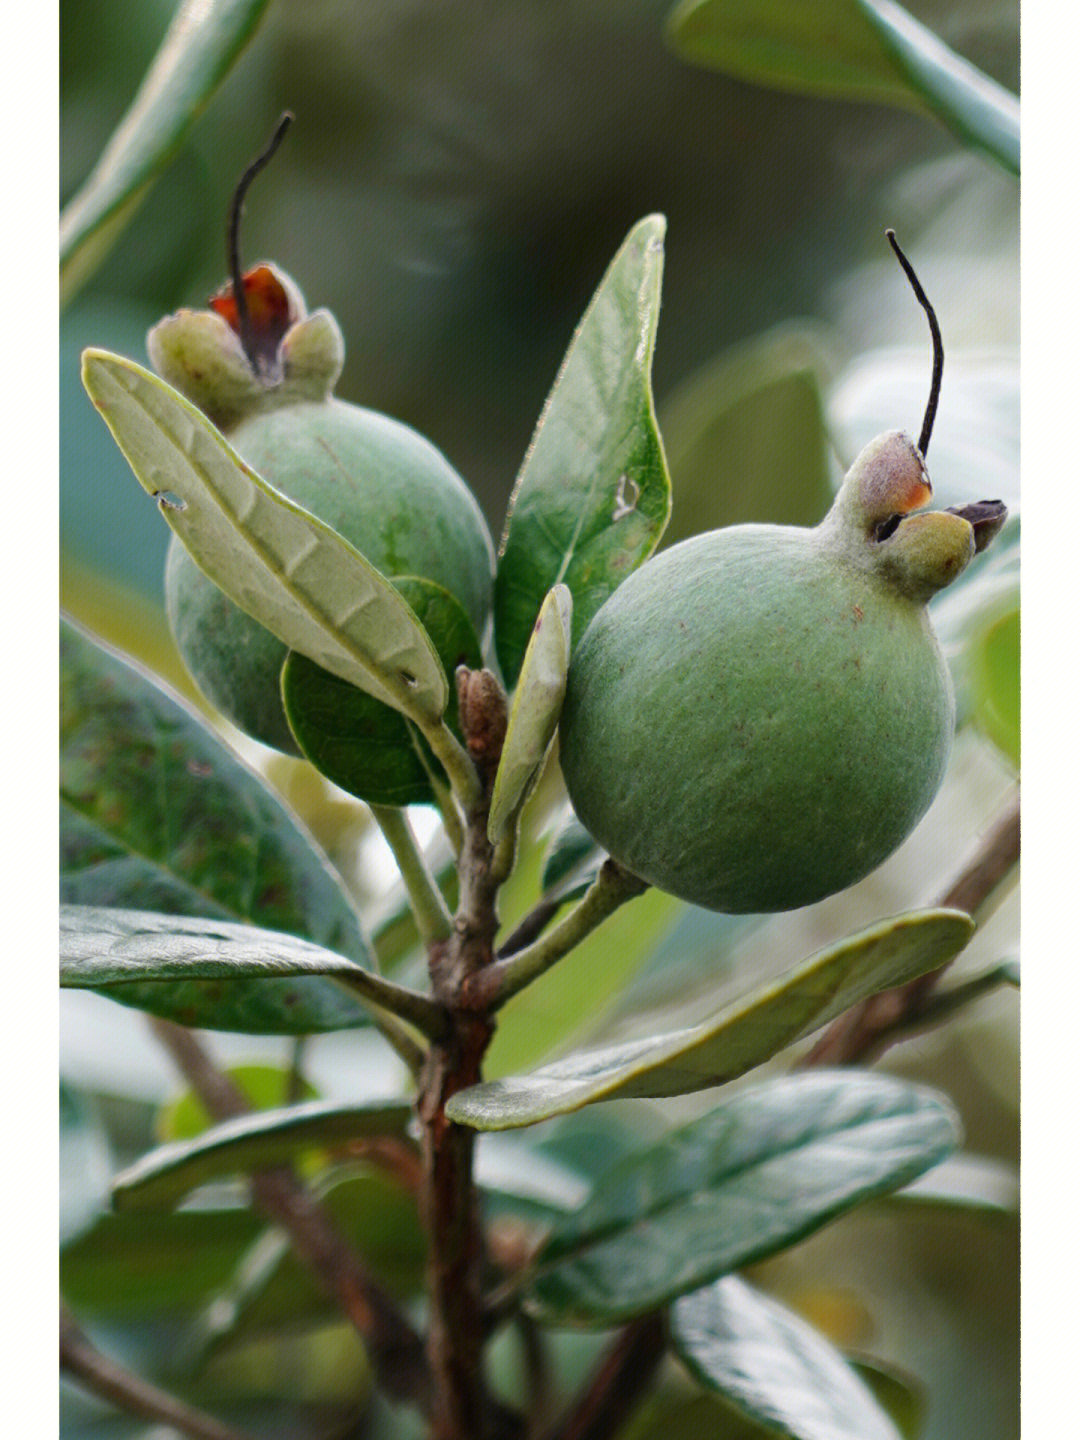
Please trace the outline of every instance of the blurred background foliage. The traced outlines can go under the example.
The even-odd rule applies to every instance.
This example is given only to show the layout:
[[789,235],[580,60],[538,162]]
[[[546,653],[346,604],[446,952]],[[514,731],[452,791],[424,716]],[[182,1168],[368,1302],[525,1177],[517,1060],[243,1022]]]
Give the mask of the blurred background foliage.
[[[91,343],[144,360],[146,328],[179,305],[200,307],[225,278],[225,217],[235,181],[285,108],[297,116],[288,140],[248,199],[243,256],[273,258],[342,323],[348,355],[338,394],[405,419],[436,442],[475,490],[497,538],[513,480],[574,325],[628,228],[652,210],[668,215],[667,261],[653,380],[676,498],[666,542],[733,521],[814,522],[858,446],[885,427],[918,430],[930,372],[926,325],[881,233],[894,226],[938,311],[946,343],[945,383],[929,463],[940,504],[997,495],[1018,508],[1018,188],[1014,176],[919,112],[774,88],[687,63],[665,38],[668,0],[272,0],[251,42],[60,322],[62,599],[86,624],[188,690],[161,613],[167,533],[78,384],[78,352]],[[508,1007],[490,1056],[492,1074],[520,1068],[581,1039],[694,1016],[763,965],[775,970],[859,925],[936,897],[1013,788],[1018,757],[1018,528],[1014,520],[971,584],[943,595],[938,614],[965,721],[942,795],[894,860],[852,890],[795,915],[733,922],[652,894]],[[761,1279],[845,1347],[902,1376],[903,1433],[935,1440],[1009,1440],[1017,1433],[1015,1225],[1003,1217],[930,1210],[905,1219],[879,1208],[840,1223],[766,1267]],[[103,1346],[161,1376],[174,1369],[178,1324],[236,1278],[257,1233],[245,1211],[139,1217],[92,1222],[94,1198],[75,1194],[65,1286]],[[65,1133],[95,1195],[106,1171],[153,1144],[155,1107],[175,1097],[173,1081],[138,1015],[89,995],[65,996]],[[367,1386],[364,1356],[313,1300],[307,1328],[285,1341],[257,1315],[194,1392],[252,1426],[271,1413],[290,1435],[323,1434]],[[136,91],[175,11],[175,0],[61,0],[62,200],[84,181]],[[890,1051],[887,1066],[946,1090],[962,1110],[971,1150],[1013,1163],[1017,1152],[1015,994],[985,999],[946,1029]],[[360,900],[379,898],[386,881],[359,809],[305,768],[246,747],[333,854]],[[1005,88],[1018,89],[1018,15],[1015,0],[915,0],[911,12]],[[395,1094],[402,1073],[373,1040],[356,1035],[311,1041],[304,1066],[321,1095]],[[553,1127],[572,1163],[633,1131],[683,1119],[704,1102],[621,1102]],[[634,1435],[741,1434],[674,1374]],[[502,907],[508,922],[531,906],[560,789],[552,772],[531,803],[535,829]],[[1017,953],[1018,905],[1010,895],[961,959],[961,976]],[[145,1428],[70,1396],[65,1435],[148,1438]],[[287,1043],[215,1037],[221,1057],[286,1064]],[[399,922],[384,929],[384,953],[403,975],[416,960]],[[364,1435],[406,1434],[406,1421],[372,1411]],[[566,1378],[596,1347],[567,1337]],[[495,1357],[510,1378],[521,1360],[504,1344]],[[408,1235],[389,1265],[411,1275]]]

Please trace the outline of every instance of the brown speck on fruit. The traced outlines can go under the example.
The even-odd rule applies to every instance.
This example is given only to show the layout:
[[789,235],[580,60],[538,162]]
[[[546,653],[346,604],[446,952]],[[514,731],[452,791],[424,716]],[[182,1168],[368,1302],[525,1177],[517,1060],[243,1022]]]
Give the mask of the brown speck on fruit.
[[856,603],[853,607],[853,615],[856,621],[861,621],[865,618],[863,609]]

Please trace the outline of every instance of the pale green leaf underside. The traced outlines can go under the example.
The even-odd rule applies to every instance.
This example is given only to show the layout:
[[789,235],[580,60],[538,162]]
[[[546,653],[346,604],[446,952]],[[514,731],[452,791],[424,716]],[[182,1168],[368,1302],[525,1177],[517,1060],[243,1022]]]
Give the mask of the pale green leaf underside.
[[66,206],[60,222],[61,280],[68,294],[91,272],[117,234],[247,43],[269,0],[183,0],[132,104],[88,179]]
[[786,1046],[816,1030],[868,996],[904,983],[951,960],[969,941],[975,927],[969,916],[953,910],[926,910],[884,921],[812,956],[776,980],[696,1026],[675,1032],[572,1055],[526,1075],[508,1077],[462,1090],[449,1101],[446,1112],[456,1121],[484,1130],[528,1125],[600,1100],[631,1097],[663,1097],[689,1093],[725,1083],[761,1063]]
[[899,1440],[899,1433],[856,1372],[821,1334],[789,1309],[735,1276],[728,1276],[714,1285],[679,1300],[672,1310],[672,1345],[698,1380],[728,1399],[740,1411],[778,1435],[795,1440]]
[[83,382],[144,489],[157,498],[164,517],[201,569],[237,604],[292,649],[427,727],[439,720],[449,699],[446,679],[435,649],[413,612],[392,584],[334,530],[274,489],[246,465],[200,411],[152,373],[130,361],[103,351],[87,350],[83,360]]
[[[158,1014],[151,992],[185,981],[272,981],[286,977],[327,976],[343,983],[359,1000],[418,1022],[433,1021],[436,1014],[425,998],[365,970],[347,958],[295,935],[221,920],[106,907],[63,905],[60,912],[60,988],[91,989]],[[212,1014],[202,1014],[190,1023],[213,1028]]]
[[494,845],[499,841],[523,802],[544,761],[555,733],[564,698],[569,665],[573,602],[570,590],[560,583],[549,592],[543,604],[527,648],[510,709],[508,727],[494,783],[488,822],[488,837]]
[[270,1111],[261,1111],[216,1125],[194,1139],[159,1147],[114,1178],[112,1188],[114,1209],[169,1207],[179,1202],[187,1193],[210,1181],[292,1162],[300,1150],[341,1146],[360,1138],[405,1134],[413,1109],[408,1103],[385,1102],[364,1106],[346,1106],[336,1103],[313,1101]]

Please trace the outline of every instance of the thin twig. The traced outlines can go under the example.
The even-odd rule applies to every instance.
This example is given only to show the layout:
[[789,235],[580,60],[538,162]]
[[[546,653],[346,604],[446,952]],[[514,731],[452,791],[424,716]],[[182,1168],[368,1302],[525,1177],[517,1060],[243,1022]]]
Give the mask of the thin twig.
[[404,811],[396,807],[371,805],[371,812],[393,854],[405,886],[421,940],[426,945],[447,939],[453,930],[453,919],[440,890],[424,859]]
[[568,1411],[548,1434],[548,1440],[613,1440],[650,1385],[666,1350],[667,1339],[665,1322],[661,1314],[653,1313],[632,1321],[618,1335],[580,1395],[572,1403]]
[[148,1420],[167,1424],[193,1440],[253,1440],[249,1433],[224,1424],[166,1392],[116,1362],[97,1349],[81,1329],[66,1305],[61,1304],[60,1323],[60,1364],[63,1371],[99,1397],[108,1401],[121,1410]]
[[525,948],[541,935],[550,922],[566,902],[565,897],[549,896],[541,899],[523,918],[497,949],[497,959],[505,959]]
[[[870,997],[835,1021],[811,1050],[799,1061],[799,1068],[855,1064],[880,1056],[891,1044],[909,1034],[928,1007],[933,990],[948,967],[943,966],[900,987]],[[996,902],[1003,882],[1007,881],[1020,857],[1020,808],[1018,795],[989,833],[984,836],[962,871],[937,903],[940,907],[962,910],[982,920]]]
[[470,977],[466,987],[468,1003],[484,1009],[496,1009],[569,953],[625,902],[643,893],[648,886],[609,858],[604,863],[592,885],[579,902],[559,923],[531,944]]
[[[390,1396],[415,1403],[427,1414],[431,1403],[421,1337],[367,1272],[321,1204],[303,1186],[289,1167],[276,1167],[251,1176],[252,1198],[261,1210],[286,1229],[295,1250],[362,1336],[380,1385]],[[192,1032],[166,1020],[152,1019],[153,1029],[209,1113],[218,1121],[249,1113],[251,1108],[243,1095],[216,1065]]]

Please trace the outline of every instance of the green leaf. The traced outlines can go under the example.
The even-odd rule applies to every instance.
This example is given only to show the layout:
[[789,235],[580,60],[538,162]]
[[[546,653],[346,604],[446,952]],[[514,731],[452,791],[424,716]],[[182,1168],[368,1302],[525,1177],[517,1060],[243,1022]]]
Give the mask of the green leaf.
[[994,620],[971,641],[970,667],[974,721],[1017,770],[1020,765],[1020,609],[1016,606]]
[[[369,1003],[397,1013],[419,1025],[437,1023],[437,1013],[429,1000],[368,972],[345,957],[294,935],[224,921],[110,908],[70,905],[61,907],[60,950],[62,988],[90,989],[123,1003],[188,1026],[258,1034],[308,1034],[354,1027],[358,1022],[349,989]],[[346,989],[304,990],[295,977],[332,976]]]
[[[224,744],[188,704],[143,671],[99,645],[65,622],[61,627],[61,723],[60,766],[61,900],[67,903],[129,908],[258,923],[306,939],[370,968],[372,959],[351,904],[324,854],[272,790]],[[312,978],[294,982],[309,1007],[346,1016],[353,1026],[369,1022],[365,1009],[329,981]]]
[[[321,1099],[320,1095],[308,1081],[300,1080],[300,1093],[294,1097],[291,1093],[296,1078],[290,1066],[241,1064],[224,1067],[224,1073],[253,1109],[262,1111],[281,1108],[291,1103]],[[161,1143],[192,1140],[202,1135],[216,1123],[198,1095],[192,1089],[185,1089],[157,1109],[154,1118],[154,1134]]]
[[564,698],[570,657],[573,602],[571,593],[565,584],[556,584],[546,596],[529,639],[509,714],[507,732],[494,782],[487,827],[489,840],[496,845],[519,813],[544,764],[556,730]]
[[1014,1167],[994,1158],[966,1153],[958,1153],[949,1157],[910,1184],[889,1197],[890,1202],[953,1208],[983,1212],[994,1215],[1015,1216],[1019,1209],[1019,1177]]
[[[318,1323],[331,1323],[341,1316],[337,1300],[327,1296],[307,1265],[294,1254],[287,1238],[276,1226],[264,1230],[236,1260],[235,1267],[192,1325],[192,1348],[202,1358],[223,1345],[233,1345],[256,1335]],[[379,1282],[400,1298],[417,1294],[422,1289],[427,1242],[412,1194],[385,1171],[373,1169],[335,1175],[317,1189],[321,1205]],[[130,1219],[160,1215],[160,1211],[134,1211]]]
[[289,647],[424,726],[439,721],[448,700],[448,684],[435,648],[407,602],[386,578],[333,529],[274,489],[246,465],[199,409],[144,367],[104,351],[86,350],[83,359],[83,382],[144,489],[158,499],[162,514],[196,562],[226,595]]
[[660,300],[665,219],[655,214],[637,223],[617,253],[579,325],[544,408],[512,493],[495,584],[495,633],[499,661],[508,686],[513,686],[544,597],[555,584],[564,582],[573,594],[573,640],[575,644],[607,596],[654,550],[670,513],[670,484],[654,413],[650,374]]
[[819,0],[812,6],[797,0],[682,0],[668,20],[668,38],[677,55],[750,82],[817,96],[874,101],[931,112],[966,144],[980,147],[1013,173],[1019,173],[1019,106],[1016,97],[950,50],[936,36],[890,0]]
[[776,980],[695,1027],[572,1055],[527,1075],[508,1077],[460,1090],[447,1104],[447,1114],[456,1121],[486,1130],[528,1125],[600,1100],[631,1097],[660,1097],[691,1093],[734,1079],[871,995],[905,983],[950,961],[966,944],[976,928],[968,915],[949,910],[926,910],[888,920],[815,954]]
[[899,1432],[879,1406],[872,1392],[828,1341],[792,1311],[733,1275],[712,1286],[681,1298],[671,1310],[671,1337],[677,1352],[700,1383],[720,1393],[746,1415],[777,1434],[796,1440],[899,1440]]
[[60,1197],[60,1243],[62,1247],[87,1232],[107,1209],[112,1162],[109,1140],[91,1099],[61,1081],[59,1091],[59,1166],[61,1182]]
[[403,1135],[412,1117],[412,1107],[404,1103],[382,1102],[356,1106],[316,1101],[244,1116],[214,1126],[194,1140],[167,1145],[153,1151],[113,1179],[112,1195],[115,1209],[173,1206],[192,1190],[209,1181],[294,1162],[297,1152],[312,1148],[336,1148],[368,1136]]
[[67,298],[98,264],[134,212],[152,181],[161,173],[196,118],[244,48],[268,4],[268,0],[183,0],[137,95],[90,176],[64,209],[60,234],[61,284]]
[[830,370],[819,331],[804,325],[784,325],[730,349],[685,380],[661,407],[662,430],[673,484],[672,519],[665,533],[665,545],[726,525],[762,522],[790,525],[816,525],[832,502],[831,473],[821,391]]
[[585,1206],[559,1222],[540,1252],[527,1299],[545,1320],[560,1323],[611,1324],[655,1309],[732,1271],[788,1247],[854,1205],[905,1184],[949,1154],[959,1139],[956,1115],[941,1097],[886,1076],[861,1072],[805,1072],[742,1091],[705,1116],[619,1164],[598,1182]]
[[228,1279],[240,1257],[265,1227],[248,1209],[233,1208],[221,1210],[132,1212],[124,1215],[105,1215],[61,1253],[60,1280],[66,1298],[78,1314],[115,1316],[128,1321],[200,1305]]
[[964,143],[982,150],[1015,175],[1020,174],[1020,109],[1017,97],[955,53],[893,0],[858,0],[878,34],[883,45],[917,95],[921,97],[930,111]]
[[544,858],[541,883],[544,894],[559,890],[566,884],[570,885],[565,898],[575,898],[591,885],[605,857],[604,852],[570,809],[553,835]]
[[[290,651],[282,672],[282,693],[286,715],[299,747],[314,766],[337,786],[371,804],[399,806],[435,802],[430,775],[442,775],[441,768],[425,742],[404,716],[298,653]],[[484,663],[471,621],[455,597],[435,582],[417,577],[395,577],[391,582],[407,602],[433,642],[446,676],[452,678],[458,663],[477,669]],[[450,684],[446,720],[459,735],[456,691]]]

